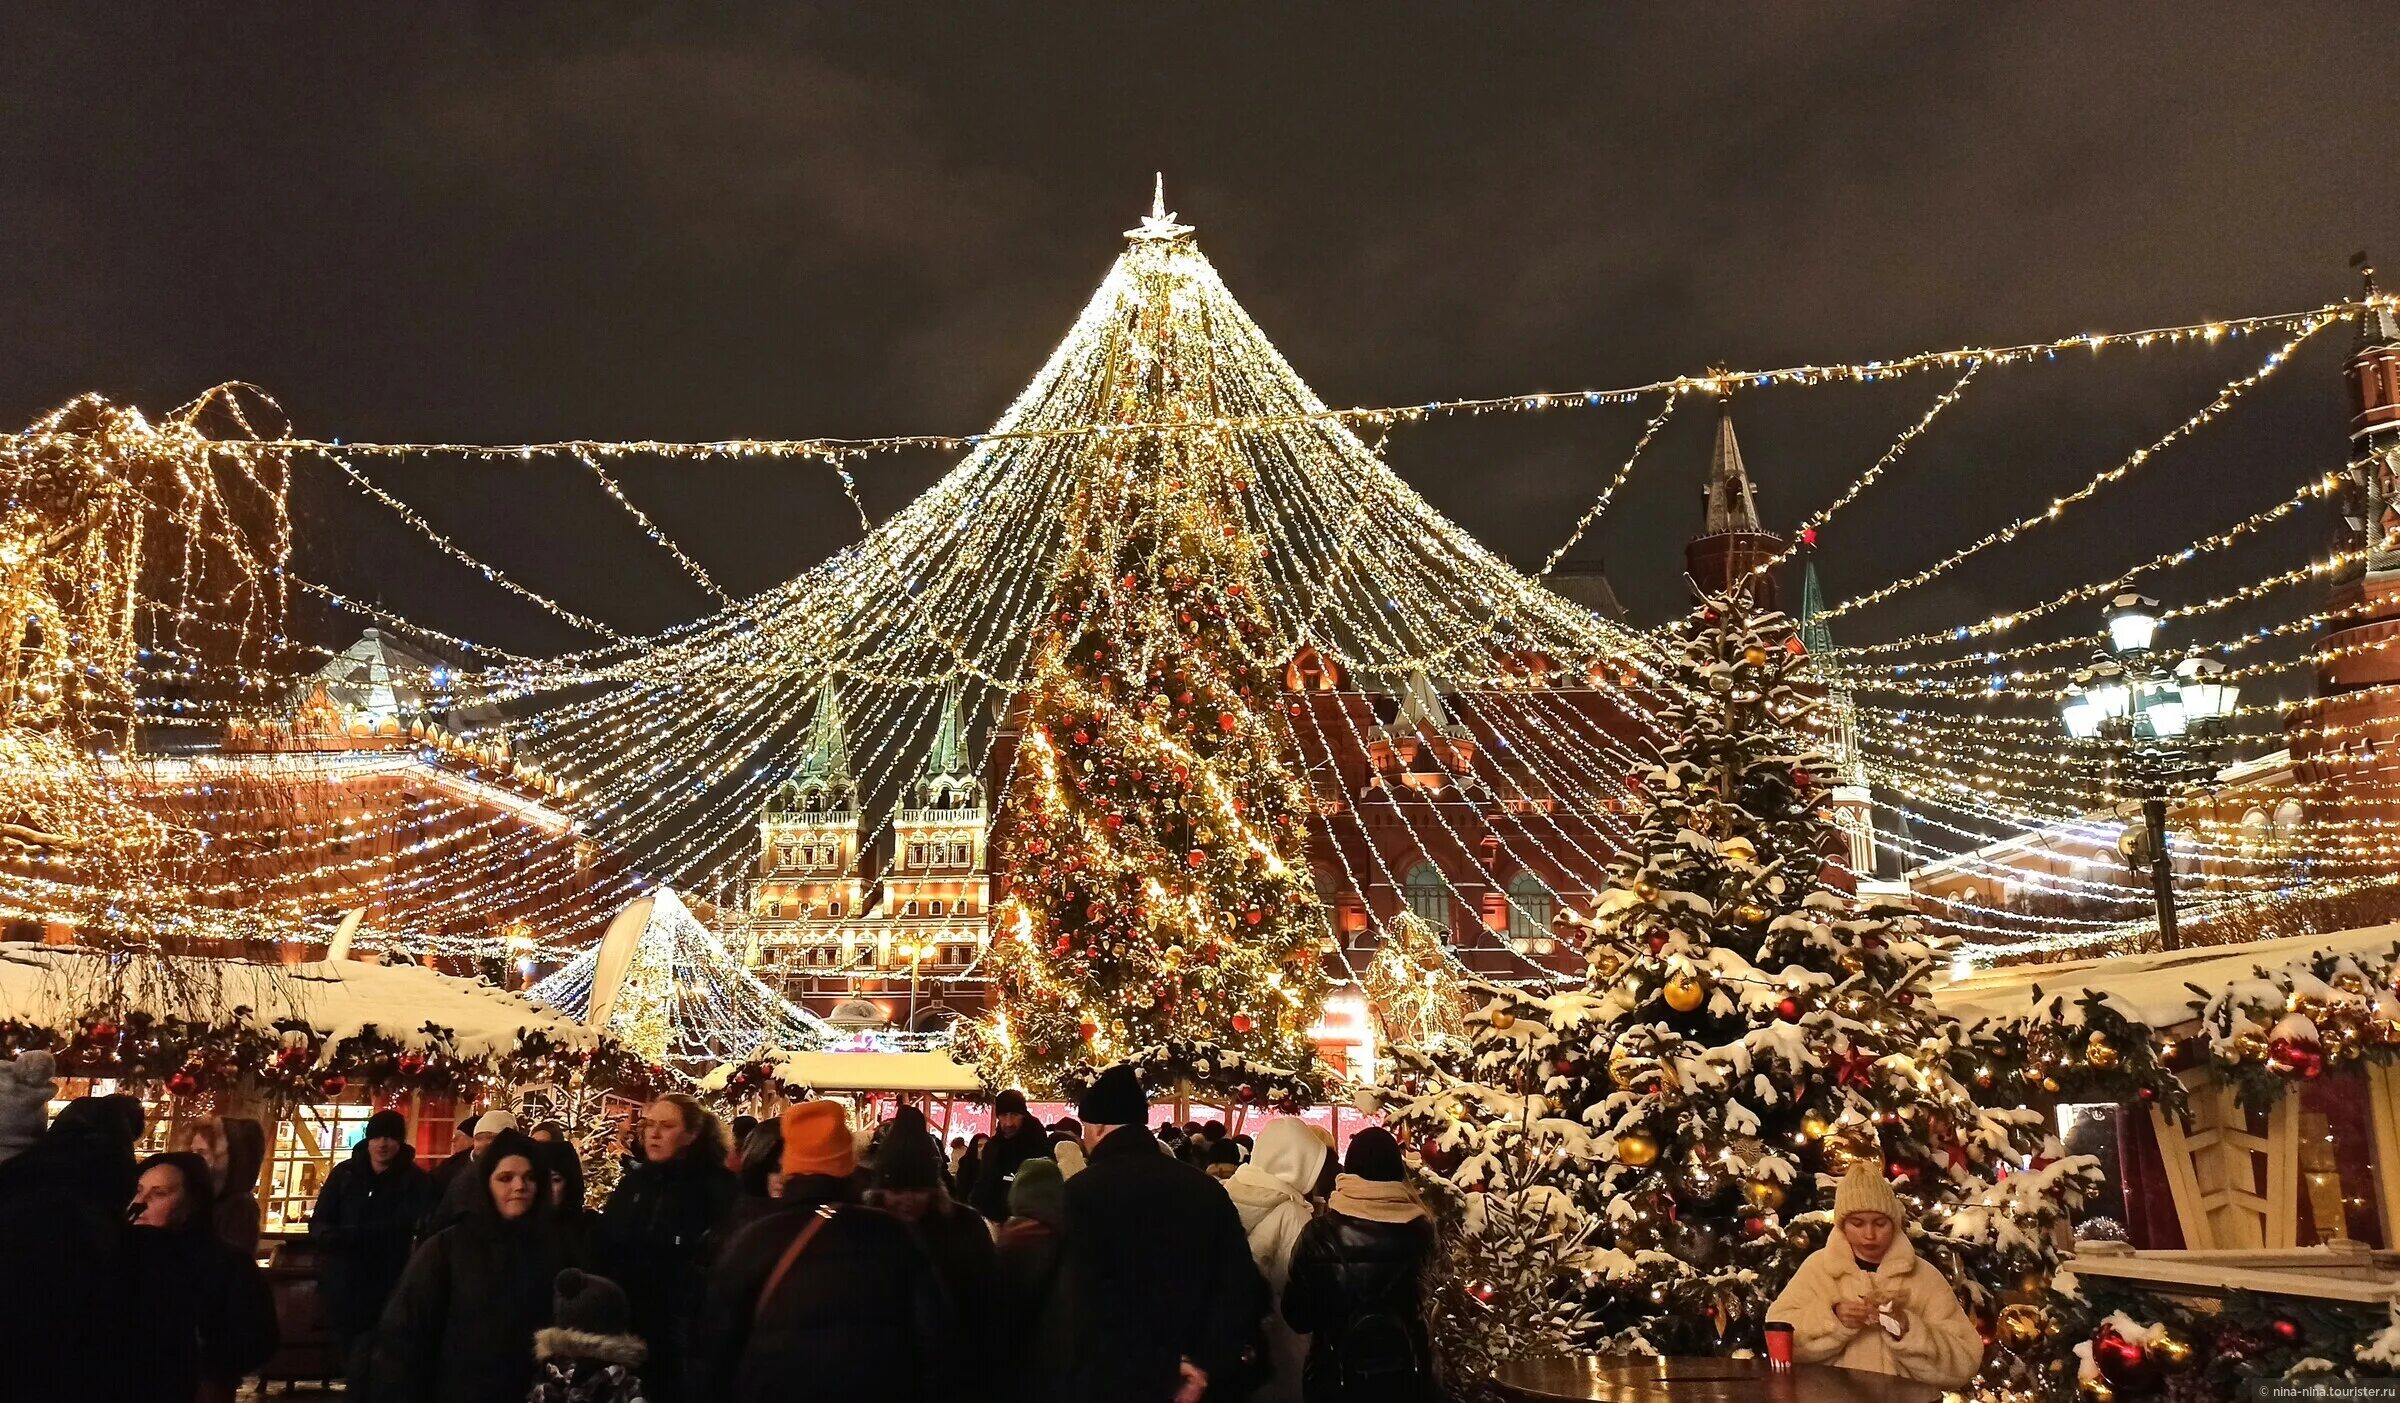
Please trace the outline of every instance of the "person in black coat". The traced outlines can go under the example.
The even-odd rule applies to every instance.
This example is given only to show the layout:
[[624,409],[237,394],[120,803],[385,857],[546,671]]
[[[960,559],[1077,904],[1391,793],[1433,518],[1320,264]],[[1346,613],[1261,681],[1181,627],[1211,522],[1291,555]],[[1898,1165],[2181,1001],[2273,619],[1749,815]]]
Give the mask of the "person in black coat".
[[633,1330],[649,1343],[649,1383],[654,1403],[669,1403],[678,1396],[691,1323],[705,1288],[710,1257],[739,1191],[728,1162],[730,1150],[723,1124],[689,1096],[678,1093],[657,1098],[644,1110],[641,1137],[643,1160],[628,1171],[609,1198],[598,1222],[596,1240],[602,1274],[624,1286],[631,1303]]
[[[126,1352],[122,1342],[125,1215],[137,1179],[134,1147],[143,1119],[140,1103],[130,1097],[84,1097],[64,1106],[36,1144],[0,1165],[0,1263],[12,1264],[8,1278],[17,1285],[0,1311],[0,1355],[10,1387],[29,1399],[109,1397]],[[38,1278],[20,1265],[38,1262]]]
[[598,1260],[597,1242],[599,1214],[588,1206],[585,1174],[580,1152],[571,1140],[536,1141],[542,1157],[542,1166],[548,1177],[550,1211],[561,1246],[570,1262],[593,1262]]
[[309,1238],[323,1256],[320,1291],[329,1324],[342,1344],[348,1388],[363,1395],[376,1331],[386,1303],[409,1262],[415,1228],[425,1213],[432,1193],[431,1176],[416,1165],[403,1115],[389,1108],[372,1114],[350,1156],[334,1168],[316,1202],[309,1221]]
[[[713,1270],[694,1341],[687,1394],[714,1403],[782,1403],[795,1398],[874,1399],[879,1403],[941,1403],[963,1395],[956,1386],[952,1309],[931,1262],[908,1226],[885,1212],[853,1202],[857,1149],[840,1104],[818,1100],[789,1108],[782,1117],[782,1196],[788,1210],[758,1219],[726,1243]],[[767,1291],[788,1254],[790,1265]]]
[[1050,1157],[1049,1134],[1029,1113],[1023,1092],[1012,1089],[1001,1092],[993,1104],[993,1133],[976,1158],[977,1169],[968,1192],[970,1204],[991,1222],[1004,1221],[1009,1215],[1009,1192],[1018,1169],[1026,1160]]
[[[984,1218],[953,1199],[943,1185],[942,1153],[921,1112],[912,1106],[903,1106],[886,1128],[885,1142],[873,1171],[867,1203],[886,1210],[911,1226],[917,1233],[963,1325],[973,1308],[987,1297],[994,1258],[992,1233]],[[963,1339],[957,1352],[967,1353]]]
[[213,1179],[207,1160],[194,1152],[153,1155],[141,1163],[124,1244],[129,1298],[120,1304],[118,1318],[141,1322],[141,1348],[122,1351],[126,1399],[186,1403],[204,1396],[231,1400],[242,1378],[271,1356],[280,1338],[271,1290],[252,1256],[225,1243],[215,1232]]
[[1390,1133],[1372,1126],[1353,1138],[1326,1213],[1304,1228],[1294,1250],[1280,1309],[1292,1330],[1312,1336],[1301,1379],[1305,1403],[1430,1403],[1436,1396],[1424,1305],[1424,1275],[1435,1249],[1435,1233],[1428,1215],[1405,1183],[1402,1153]]
[[1147,1100],[1130,1065],[1104,1071],[1078,1105],[1089,1162],[1066,1183],[1066,1260],[1074,1325],[1075,1355],[1069,1399],[1084,1403],[1194,1403],[1200,1398],[1238,1399],[1255,1379],[1259,1327],[1271,1300],[1228,1196],[1218,1183],[1166,1153],[1147,1127]]
[[514,1130],[499,1133],[480,1160],[484,1193],[460,1220],[426,1240],[411,1259],[381,1319],[370,1380],[376,1403],[501,1403],[524,1398],[535,1375],[535,1333],[550,1324],[555,1279],[568,1261],[548,1209],[548,1187],[539,1145]]
[[1053,1403],[1066,1396],[1073,1362],[1072,1320],[1065,1274],[1065,1183],[1053,1159],[1026,1160],[1018,1169],[1010,1197],[1010,1216],[997,1235],[989,1297],[981,1311],[988,1340],[987,1355],[998,1362],[986,1385],[995,1403]]

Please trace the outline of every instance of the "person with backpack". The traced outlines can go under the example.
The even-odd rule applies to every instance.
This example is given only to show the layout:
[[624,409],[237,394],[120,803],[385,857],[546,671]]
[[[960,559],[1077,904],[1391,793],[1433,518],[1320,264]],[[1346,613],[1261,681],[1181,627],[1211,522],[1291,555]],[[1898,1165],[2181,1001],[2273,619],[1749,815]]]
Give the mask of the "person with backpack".
[[907,1223],[856,1201],[857,1146],[840,1103],[817,1100],[788,1108],[782,1117],[782,1211],[754,1220],[724,1245],[711,1275],[703,1308],[697,1317],[686,1396],[709,1403],[781,1403],[790,1398],[877,1399],[881,1403],[938,1403],[956,1396],[953,1311],[931,1261]]
[[1386,1130],[1371,1126],[1353,1138],[1325,1214],[1306,1227],[1295,1245],[1281,1306],[1284,1321],[1295,1331],[1313,1336],[1301,1378],[1304,1403],[1431,1403],[1437,1396],[1424,1305],[1424,1276],[1436,1246],[1431,1217],[1404,1182],[1405,1165],[1397,1142]]
[[1008,1220],[999,1228],[989,1298],[981,1311],[992,1354],[999,1362],[986,1381],[993,1403],[1053,1403],[1066,1396],[1073,1357],[1073,1339],[1064,1271],[1065,1182],[1054,1160],[1036,1157],[1022,1162],[1011,1179]]

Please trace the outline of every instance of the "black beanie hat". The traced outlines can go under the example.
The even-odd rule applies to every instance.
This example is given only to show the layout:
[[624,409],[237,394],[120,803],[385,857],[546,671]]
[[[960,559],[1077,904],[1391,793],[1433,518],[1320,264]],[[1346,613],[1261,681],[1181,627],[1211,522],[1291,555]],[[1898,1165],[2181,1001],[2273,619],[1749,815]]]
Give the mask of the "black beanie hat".
[[1146,1123],[1148,1114],[1146,1096],[1130,1064],[1119,1064],[1105,1070],[1082,1095],[1077,1106],[1077,1116],[1084,1123],[1118,1126]]
[[873,1187],[889,1190],[923,1190],[938,1187],[942,1182],[942,1156],[922,1113],[912,1106],[902,1106],[885,1129],[884,1141],[877,1154],[873,1171]]
[[995,1120],[1002,1115],[1011,1114],[1028,1115],[1028,1105],[1026,1095],[1020,1090],[1012,1088],[1000,1092],[993,1102],[992,1110]]
[[398,1110],[387,1108],[376,1112],[368,1118],[361,1136],[361,1142],[378,1138],[389,1138],[405,1142],[409,1139],[406,1120]]
[[1399,1182],[1405,1178],[1405,1162],[1398,1143],[1389,1132],[1379,1127],[1367,1127],[1352,1138],[1343,1163],[1344,1171],[1361,1179],[1386,1182]]
[[602,1336],[619,1336],[629,1334],[631,1329],[629,1303],[625,1293],[608,1278],[569,1268],[560,1272],[555,1280],[553,1323],[557,1328]]

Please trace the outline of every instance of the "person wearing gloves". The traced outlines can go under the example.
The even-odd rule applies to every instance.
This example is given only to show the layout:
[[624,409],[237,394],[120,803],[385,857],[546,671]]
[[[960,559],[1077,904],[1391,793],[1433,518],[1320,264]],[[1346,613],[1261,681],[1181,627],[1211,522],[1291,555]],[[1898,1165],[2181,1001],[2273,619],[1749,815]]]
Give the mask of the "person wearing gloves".
[[1309,1340],[1282,1322],[1280,1307],[1295,1244],[1316,1213],[1310,1199],[1318,1190],[1332,1156],[1329,1145],[1308,1124],[1294,1117],[1270,1121],[1256,1137],[1254,1156],[1235,1170],[1225,1184],[1241,1220],[1254,1259],[1272,1293],[1265,1334],[1271,1368],[1267,1382],[1252,1396],[1261,1403],[1296,1403],[1301,1397],[1300,1378]]
[[1879,1163],[1855,1163],[1837,1186],[1833,1212],[1836,1230],[1830,1242],[1809,1257],[1767,1310],[1767,1322],[1792,1327],[1794,1360],[1893,1375],[1944,1388],[1963,1387],[1980,1365],[1984,1344],[1946,1280],[1916,1254],[1906,1234],[1904,1212]]
[[0,1162],[4,1162],[40,1142],[48,1126],[48,1103],[57,1093],[55,1056],[46,1050],[26,1051],[10,1062],[0,1064]]

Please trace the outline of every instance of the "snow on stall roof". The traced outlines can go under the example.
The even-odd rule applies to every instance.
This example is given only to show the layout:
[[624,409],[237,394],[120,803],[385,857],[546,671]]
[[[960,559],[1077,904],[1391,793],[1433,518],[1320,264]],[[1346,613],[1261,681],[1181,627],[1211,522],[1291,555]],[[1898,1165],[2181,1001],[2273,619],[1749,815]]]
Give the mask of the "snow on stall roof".
[[[959,1063],[942,1051],[891,1051],[855,1050],[785,1053],[771,1058],[777,1079],[789,1085],[805,1085],[820,1093],[877,1091],[946,1094],[971,1094],[981,1086],[975,1070]],[[734,1069],[721,1065],[699,1081],[703,1090],[722,1091]]]
[[2387,961],[2400,943],[2400,923],[2249,943],[1996,968],[1935,989],[1933,996],[1937,1009],[1970,1024],[1986,1019],[2016,1019],[2044,1013],[2052,999],[2063,998],[2064,1016],[2069,1017],[2086,991],[2101,993],[2113,1009],[2130,1019],[2159,1029],[2195,1018],[2193,984],[2215,996],[2231,990],[2238,1003],[2252,990],[2261,1000],[2280,1000],[2283,990],[2258,976],[2259,969],[2288,974],[2304,970],[2319,955],[2346,954]]
[[[428,1047],[427,1022],[451,1031],[458,1054],[469,1057],[506,1055],[516,1049],[524,1033],[537,1031],[566,1046],[595,1047],[600,1038],[572,1020],[477,980],[443,974],[419,965],[318,961],[286,965],[199,957],[170,958],[133,956],[121,978],[128,1006],[160,1017],[217,1018],[247,1007],[246,1023],[264,1030],[298,1019],[332,1045],[370,1028],[408,1047]],[[102,955],[95,952],[20,943],[0,944],[0,1016],[56,1028],[70,1026],[86,1012],[107,977]]]

